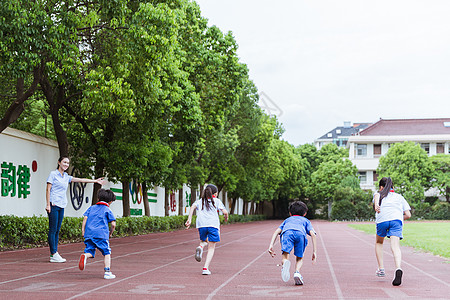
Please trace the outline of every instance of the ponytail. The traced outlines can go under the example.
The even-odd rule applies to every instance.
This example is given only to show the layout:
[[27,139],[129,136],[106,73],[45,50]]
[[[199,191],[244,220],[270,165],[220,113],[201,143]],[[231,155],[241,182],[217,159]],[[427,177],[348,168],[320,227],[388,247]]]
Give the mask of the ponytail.
[[213,199],[213,196],[216,192],[217,194],[217,188],[215,185],[211,184],[210,184],[208,185],[207,185],[203,192],[202,199],[202,209],[206,208],[208,210],[210,209],[211,205],[215,208],[215,204],[214,201],[209,202],[208,199]]
[[385,198],[392,189],[393,187],[392,179],[389,177],[384,177],[380,180],[379,185],[381,187],[383,187],[383,189],[380,193],[379,206],[381,206],[382,199]]

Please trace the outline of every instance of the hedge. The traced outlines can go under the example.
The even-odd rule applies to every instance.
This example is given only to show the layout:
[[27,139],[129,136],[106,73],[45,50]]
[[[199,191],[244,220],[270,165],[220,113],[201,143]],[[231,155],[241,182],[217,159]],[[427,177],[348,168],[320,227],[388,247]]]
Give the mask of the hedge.
[[[0,216],[0,251],[21,248],[29,248],[47,246],[48,222],[48,217],[19,217],[5,215],[7,216]],[[146,234],[156,232],[172,231],[184,228],[184,224],[187,220],[187,216],[178,216],[160,217],[154,216],[148,217],[144,216],[142,217],[127,217],[117,218],[116,225],[116,229],[113,235],[115,237],[120,237]],[[65,217],[62,224],[60,234],[60,243],[82,242],[83,240],[81,235],[82,217]],[[259,215],[249,215],[245,216],[237,215],[230,215],[228,223],[246,222],[264,220],[267,216]],[[221,223],[224,223],[223,216],[220,216]],[[192,222],[195,228],[195,215]]]
[[[373,220],[375,215],[374,211],[371,204],[369,205],[363,202],[359,202],[355,204],[348,200],[333,201],[332,208],[331,219],[339,221],[352,221]],[[423,202],[416,205],[411,205],[412,209],[412,220],[420,220],[424,219],[429,220],[450,220],[450,203],[438,201],[432,205],[427,202]]]

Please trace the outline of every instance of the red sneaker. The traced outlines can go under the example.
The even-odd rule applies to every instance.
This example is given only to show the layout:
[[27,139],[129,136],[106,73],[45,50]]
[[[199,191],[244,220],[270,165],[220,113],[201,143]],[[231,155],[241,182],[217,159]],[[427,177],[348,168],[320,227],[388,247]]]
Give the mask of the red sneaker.
[[86,263],[88,256],[87,258],[86,254],[81,254],[79,261],[79,268],[80,270],[84,270],[85,269]]

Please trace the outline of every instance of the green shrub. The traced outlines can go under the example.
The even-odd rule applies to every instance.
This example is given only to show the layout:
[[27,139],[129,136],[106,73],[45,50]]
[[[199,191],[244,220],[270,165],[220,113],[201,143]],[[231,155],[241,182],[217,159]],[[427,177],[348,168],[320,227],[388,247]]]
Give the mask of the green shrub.
[[446,202],[436,201],[434,205],[430,205],[430,203],[426,202],[420,203],[414,206],[412,210],[412,219],[416,219],[441,220],[450,220],[450,203]]
[[352,202],[348,200],[343,200],[339,201],[335,201],[332,203],[331,218],[331,219],[336,220],[356,220],[356,216],[357,212],[356,208]]

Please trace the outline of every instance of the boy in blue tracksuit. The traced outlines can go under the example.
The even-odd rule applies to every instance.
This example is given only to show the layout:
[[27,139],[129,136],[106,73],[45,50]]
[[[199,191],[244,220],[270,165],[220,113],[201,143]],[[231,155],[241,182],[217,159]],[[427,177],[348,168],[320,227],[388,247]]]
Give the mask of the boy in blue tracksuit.
[[296,259],[296,263],[294,277],[295,285],[303,285],[303,278],[299,272],[303,262],[303,254],[308,242],[306,235],[310,235],[313,243],[313,252],[312,256],[313,264],[316,260],[316,252],[317,248],[316,243],[316,234],[309,220],[305,216],[308,209],[307,208],[306,204],[301,201],[294,201],[289,207],[290,215],[275,231],[272,237],[268,251],[271,256],[275,256],[275,253],[273,249],[274,244],[278,235],[280,236],[282,255],[282,261],[283,265],[282,270],[282,278],[286,283],[290,278],[290,266],[289,255],[293,248]]
[[[116,224],[115,218],[109,207],[110,205],[116,198],[114,194],[111,190],[100,189],[98,192],[98,203],[89,207],[83,215],[84,215],[82,226],[82,234],[85,240],[84,242],[86,246],[84,252],[80,257],[79,264],[79,269],[84,271],[87,259],[95,256],[96,248],[100,250],[104,256],[104,271],[105,269],[104,278],[107,279],[114,279],[116,276],[110,271],[111,261],[111,250],[109,242],[109,239],[114,231]],[[111,227],[109,227],[109,223],[111,223]]]

